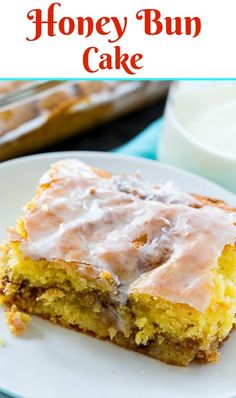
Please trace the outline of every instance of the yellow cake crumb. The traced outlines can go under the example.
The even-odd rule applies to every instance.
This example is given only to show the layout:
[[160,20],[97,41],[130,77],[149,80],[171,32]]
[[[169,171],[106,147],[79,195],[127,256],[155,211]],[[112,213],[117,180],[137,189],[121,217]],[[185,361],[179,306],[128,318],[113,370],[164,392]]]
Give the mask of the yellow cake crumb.
[[117,331],[114,327],[110,327],[108,331],[109,333],[110,339],[113,340],[113,338],[117,335]]
[[52,288],[50,289],[49,289],[44,293],[40,296],[39,295],[38,300],[42,300],[44,301],[44,305],[50,305],[54,302],[63,298],[64,296],[65,298],[65,293],[60,290],[56,288]]
[[11,332],[14,336],[18,336],[22,334],[26,329],[31,320],[31,317],[27,314],[21,312],[17,309],[16,305],[12,305],[10,309],[5,312],[6,313],[6,317],[7,323]]

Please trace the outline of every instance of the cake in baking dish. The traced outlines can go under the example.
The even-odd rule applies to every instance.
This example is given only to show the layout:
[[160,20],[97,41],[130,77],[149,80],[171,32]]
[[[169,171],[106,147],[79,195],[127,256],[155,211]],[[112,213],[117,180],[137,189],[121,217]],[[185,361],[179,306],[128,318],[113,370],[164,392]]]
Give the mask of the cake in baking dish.
[[[137,81],[78,81],[50,81],[18,82],[14,84],[10,81],[0,82],[0,162],[23,154],[31,153],[58,142],[79,134],[103,123],[148,105],[164,96],[168,88],[169,82]],[[4,97],[4,93],[9,94]]]
[[218,357],[218,347],[226,339],[234,325],[236,309],[236,218],[234,209],[219,201],[182,192],[172,184],[155,185],[142,181],[139,175],[114,175],[87,165],[77,160],[63,160],[54,164],[41,179],[34,198],[27,206],[26,214],[18,220],[16,228],[9,229],[7,241],[2,245],[1,268],[1,291],[4,302],[18,310],[38,315],[53,322],[91,334],[103,339],[109,339],[117,344],[172,364],[187,365],[195,358],[203,363],[216,361]]

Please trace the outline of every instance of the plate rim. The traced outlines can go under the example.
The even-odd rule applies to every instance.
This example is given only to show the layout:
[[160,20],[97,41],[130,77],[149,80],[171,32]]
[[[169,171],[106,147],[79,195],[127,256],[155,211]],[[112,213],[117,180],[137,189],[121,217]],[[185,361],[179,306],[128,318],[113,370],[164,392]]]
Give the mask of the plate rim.
[[189,178],[191,177],[198,180],[209,184],[213,187],[221,190],[223,194],[230,195],[232,199],[236,200],[236,196],[234,193],[220,185],[206,178],[194,173],[178,167],[156,160],[146,158],[138,156],[122,154],[113,152],[99,151],[62,151],[50,152],[28,155],[4,161],[0,163],[0,171],[5,168],[28,162],[32,160],[48,159],[53,158],[57,158],[61,156],[64,158],[68,157],[71,158],[74,156],[78,157],[82,155],[93,157],[93,156],[102,158],[105,157],[112,158],[116,158],[122,160],[127,160],[133,162],[139,162],[142,164],[155,164],[155,167],[162,167],[171,172],[178,172],[185,176]]

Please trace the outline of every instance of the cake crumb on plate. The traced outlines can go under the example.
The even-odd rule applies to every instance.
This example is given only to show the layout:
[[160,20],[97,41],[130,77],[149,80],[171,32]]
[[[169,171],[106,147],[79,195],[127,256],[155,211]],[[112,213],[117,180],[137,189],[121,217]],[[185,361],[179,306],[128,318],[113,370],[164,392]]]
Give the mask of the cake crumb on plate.
[[16,305],[12,305],[9,309],[5,311],[7,323],[11,332],[14,336],[20,336],[25,331],[31,320],[30,316],[22,312],[18,311]]

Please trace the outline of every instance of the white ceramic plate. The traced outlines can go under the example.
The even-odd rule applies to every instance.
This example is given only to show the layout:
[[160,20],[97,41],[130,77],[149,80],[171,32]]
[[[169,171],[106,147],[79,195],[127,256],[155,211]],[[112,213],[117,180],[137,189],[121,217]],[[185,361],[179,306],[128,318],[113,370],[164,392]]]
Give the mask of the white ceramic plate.
[[[36,317],[25,334],[19,338],[12,337],[4,321],[4,313],[0,312],[0,336],[5,340],[5,346],[0,349],[0,388],[4,391],[21,397],[34,398],[88,398],[92,397],[101,398],[133,398],[153,397],[158,398],[229,398],[236,394],[236,332],[232,332],[230,339],[221,350],[221,359],[217,364],[207,365],[194,364],[187,368],[174,367],[115,346],[108,342],[100,341],[94,338],[53,325]],[[154,182],[164,182],[168,180],[172,180],[187,191],[199,193],[221,198],[236,206],[236,200],[235,196],[216,185],[196,176],[156,162],[110,154],[90,152],[69,152],[28,157],[3,163],[0,167],[0,240],[4,237],[6,226],[13,225],[23,206],[32,196],[39,178],[44,171],[49,167],[50,163],[62,158],[76,157],[90,164],[117,173],[133,172],[140,169],[144,178]]]

